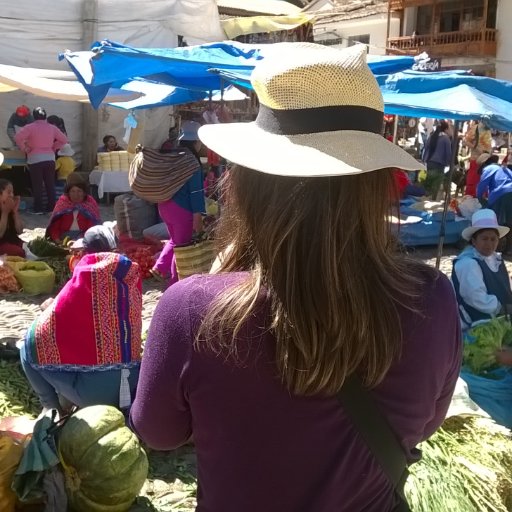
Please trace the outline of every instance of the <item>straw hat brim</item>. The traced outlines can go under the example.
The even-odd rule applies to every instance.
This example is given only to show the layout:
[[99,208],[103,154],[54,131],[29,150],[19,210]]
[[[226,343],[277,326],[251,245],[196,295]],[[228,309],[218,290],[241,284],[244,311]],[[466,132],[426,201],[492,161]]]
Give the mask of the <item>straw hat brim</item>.
[[405,170],[422,170],[425,166],[399,147],[378,134],[368,132],[347,130],[294,135],[282,135],[270,133],[262,129],[254,122],[248,123],[233,123],[205,125],[199,129],[199,138],[208,148],[232,162],[264,173],[284,176],[313,177],[359,174],[385,168],[394,167]]
[[509,233],[510,229],[509,227],[503,226],[490,225],[488,226],[479,226],[475,227],[471,226],[468,227],[463,230],[461,235],[466,241],[470,241],[473,235],[478,231],[486,229],[493,229],[498,231],[500,239]]

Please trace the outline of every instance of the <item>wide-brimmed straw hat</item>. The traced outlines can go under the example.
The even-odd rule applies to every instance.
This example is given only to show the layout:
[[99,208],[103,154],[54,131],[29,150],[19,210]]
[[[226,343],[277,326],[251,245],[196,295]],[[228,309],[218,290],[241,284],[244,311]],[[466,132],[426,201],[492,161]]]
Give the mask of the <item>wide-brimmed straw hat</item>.
[[425,167],[398,146],[388,141],[382,136],[383,124],[383,98],[376,80],[366,62],[366,46],[358,45],[340,50],[310,43],[276,43],[265,50],[264,57],[256,66],[251,77],[251,82],[260,102],[260,109],[255,122],[203,125],[199,131],[199,137],[206,146],[230,161],[265,173],[286,176],[330,176],[356,174],[387,168],[398,168],[406,170],[419,170]]
[[462,237],[469,242],[476,232],[485,229],[493,229],[497,230],[499,234],[500,239],[509,233],[510,229],[509,227],[499,225],[494,211],[490,209],[480,209],[473,214],[472,219],[472,226],[465,228],[462,232]]

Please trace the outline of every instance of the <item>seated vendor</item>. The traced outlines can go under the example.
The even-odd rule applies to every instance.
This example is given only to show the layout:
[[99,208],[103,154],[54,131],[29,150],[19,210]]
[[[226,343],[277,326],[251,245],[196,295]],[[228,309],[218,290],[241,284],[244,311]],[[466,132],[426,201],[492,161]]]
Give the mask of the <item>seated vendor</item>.
[[142,303],[141,281],[138,267],[124,256],[111,252],[99,252],[85,255],[76,266],[71,279],[28,330],[20,352],[22,367],[45,412],[55,407],[61,414],[65,412],[63,404],[84,407],[95,405],[111,405],[122,409],[129,407],[137,386],[141,357]]
[[103,146],[100,146],[97,151],[98,153],[102,153],[116,151],[122,151],[125,149],[120,146],[119,146],[115,137],[111,135],[106,135],[103,139]]
[[88,194],[87,185],[79,175],[72,173],[68,178],[64,189],[64,193],[58,200],[52,213],[46,235],[55,241],[61,241],[67,237],[72,239],[76,239],[83,236],[86,230],[93,226],[101,223],[99,209],[98,205],[92,196]]
[[56,158],[55,169],[57,173],[57,183],[65,186],[65,183],[67,179],[74,171],[76,167],[76,163],[73,158],[74,152],[72,148],[69,143],[63,146],[58,152]]
[[20,197],[14,195],[12,182],[0,178],[0,255],[4,255],[25,257],[25,252],[23,248],[23,242],[18,236],[23,230],[23,225],[18,210],[20,202]]
[[463,230],[462,237],[471,244],[454,260],[452,278],[459,306],[459,311],[464,328],[469,328],[475,322],[490,319],[507,310],[512,303],[512,293],[509,276],[504,263],[500,254],[496,252],[500,238],[504,237],[509,231],[508,227],[498,225],[496,214],[491,209],[481,209],[473,214],[471,226]]

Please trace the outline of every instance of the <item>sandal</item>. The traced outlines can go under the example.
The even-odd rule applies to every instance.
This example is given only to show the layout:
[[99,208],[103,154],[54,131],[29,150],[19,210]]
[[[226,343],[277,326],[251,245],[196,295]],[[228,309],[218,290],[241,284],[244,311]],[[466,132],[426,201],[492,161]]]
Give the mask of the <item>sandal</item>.
[[150,269],[149,271],[151,274],[153,278],[160,282],[166,282],[167,280],[167,278],[162,274],[158,271],[154,269]]

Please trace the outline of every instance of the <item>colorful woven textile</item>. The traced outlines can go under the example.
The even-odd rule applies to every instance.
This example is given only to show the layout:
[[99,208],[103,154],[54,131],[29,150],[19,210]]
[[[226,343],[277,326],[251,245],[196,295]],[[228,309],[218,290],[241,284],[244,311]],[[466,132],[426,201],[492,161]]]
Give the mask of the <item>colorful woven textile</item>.
[[161,153],[157,150],[145,148],[136,155],[130,166],[129,177],[130,187],[137,196],[151,202],[158,203],[170,200],[200,166],[194,155],[186,149],[181,148],[170,153]]
[[103,370],[115,368],[129,368],[140,364],[141,352],[142,306],[141,282],[137,266],[124,256],[113,253],[98,253],[84,256],[75,268],[71,280],[65,285],[52,304],[31,326],[26,337],[27,351],[32,366],[53,370],[74,371]]
[[50,225],[56,219],[66,214],[71,213],[75,210],[78,210],[81,214],[90,219],[96,224],[100,224],[100,213],[98,205],[94,199],[89,194],[83,202],[79,203],[73,203],[65,193],[58,200],[52,213],[50,220]]

